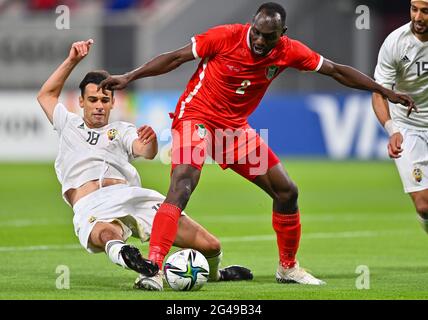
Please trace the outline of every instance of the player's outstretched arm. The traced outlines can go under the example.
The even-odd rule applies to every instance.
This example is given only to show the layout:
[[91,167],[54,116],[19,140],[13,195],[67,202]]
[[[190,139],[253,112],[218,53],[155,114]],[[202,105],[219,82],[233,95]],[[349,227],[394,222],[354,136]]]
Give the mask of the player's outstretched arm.
[[53,123],[53,115],[54,109],[57,103],[65,82],[77,64],[86,57],[89,52],[90,48],[93,43],[92,38],[86,41],[82,41],[73,43],[70,50],[69,55],[66,59],[52,74],[39,91],[37,99],[47,116],[50,122]]
[[143,78],[155,76],[167,73],[177,68],[184,63],[195,59],[192,50],[192,43],[175,51],[162,54],[140,67],[139,68],[122,75],[111,76],[99,84],[98,89],[106,90],[120,90],[126,88],[130,82]]
[[133,143],[133,152],[134,156],[138,157],[142,157],[146,159],[150,160],[154,159],[157,154],[158,150],[158,144],[156,134],[153,129],[149,126],[145,126],[140,127],[137,131],[138,137]]
[[398,103],[408,107],[409,115],[412,110],[417,110],[414,103],[413,99],[407,95],[403,94],[397,93],[382,86],[369,77],[357,70],[349,66],[337,64],[329,60],[325,59],[322,66],[319,71],[319,73],[329,76],[333,78],[340,83],[346,86],[357,89],[365,90],[378,93],[393,103]]

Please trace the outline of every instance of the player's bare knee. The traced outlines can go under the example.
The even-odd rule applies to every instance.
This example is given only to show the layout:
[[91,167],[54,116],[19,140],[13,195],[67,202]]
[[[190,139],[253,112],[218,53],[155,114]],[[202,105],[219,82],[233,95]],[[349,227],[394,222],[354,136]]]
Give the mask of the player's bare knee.
[[103,228],[98,234],[98,241],[104,246],[108,241],[115,240],[122,240],[122,235],[113,228],[111,228],[105,227],[107,228]]
[[291,184],[286,188],[282,189],[276,192],[275,196],[274,201],[278,204],[286,206],[292,206],[297,205],[298,195],[298,189],[296,185],[295,184]]
[[221,244],[219,240],[217,238],[213,237],[209,239],[207,239],[207,240],[199,250],[204,256],[208,257],[212,257],[218,255],[221,251]]
[[213,237],[209,240],[208,246],[208,250],[210,255],[212,256],[217,254],[221,252],[221,244],[219,240],[217,238]]
[[166,202],[174,204],[184,209],[188,202],[199,181],[200,171],[195,168],[188,166],[175,169],[172,176],[170,188],[167,197]]

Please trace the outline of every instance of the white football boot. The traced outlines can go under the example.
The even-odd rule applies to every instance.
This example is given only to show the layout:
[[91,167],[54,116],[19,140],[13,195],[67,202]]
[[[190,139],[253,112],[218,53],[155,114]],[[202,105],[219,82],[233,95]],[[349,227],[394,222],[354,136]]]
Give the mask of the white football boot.
[[309,285],[325,285],[326,283],[321,280],[316,278],[309,273],[307,271],[300,267],[298,262],[296,262],[295,266],[291,268],[284,268],[280,263],[276,273],[276,278],[277,282],[282,283],[293,283]]
[[148,291],[163,291],[163,271],[159,271],[155,276],[149,277],[145,276],[141,274],[139,276],[135,281],[134,284],[134,288],[137,289]]

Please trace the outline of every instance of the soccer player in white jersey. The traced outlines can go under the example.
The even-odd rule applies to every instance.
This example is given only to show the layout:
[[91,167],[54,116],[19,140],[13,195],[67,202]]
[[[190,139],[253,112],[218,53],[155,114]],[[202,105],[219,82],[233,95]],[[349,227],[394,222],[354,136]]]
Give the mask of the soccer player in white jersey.
[[375,73],[375,79],[384,86],[408,94],[414,99],[417,113],[412,114],[405,108],[393,104],[389,106],[387,101],[381,96],[373,93],[373,108],[380,122],[384,126],[390,137],[388,148],[389,156],[395,160],[406,193],[410,194],[424,230],[428,233],[428,0],[411,0],[411,21],[393,32],[387,37],[380,50],[378,62]]
[[[97,86],[110,75],[105,71],[97,71],[88,73],[80,84],[81,94],[79,102],[84,114],[83,118],[69,111],[58,101],[65,82],[75,67],[89,52],[93,40],[74,42],[67,58],[54,72],[42,87],[38,95],[38,100],[46,115],[59,135],[59,150],[55,165],[57,176],[62,186],[62,193],[65,200],[73,209],[75,232],[82,246],[91,253],[105,252],[112,262],[122,267],[134,270],[140,274],[135,283],[136,288],[146,290],[163,290],[162,274],[157,265],[144,258],[136,247],[124,243],[131,235],[140,238],[142,242],[147,241],[150,237],[154,216],[165,197],[156,191],[142,188],[137,170],[129,162],[138,157],[152,159],[156,156],[158,147],[155,133],[150,126],[143,126],[137,130],[134,125],[124,122],[109,123],[109,116],[114,104],[114,91],[97,91]],[[252,272],[244,267],[232,266],[219,270],[222,254],[219,240],[190,218],[184,214],[180,218],[175,245],[179,247],[196,249],[206,255],[210,268],[210,281],[246,280],[252,279]]]

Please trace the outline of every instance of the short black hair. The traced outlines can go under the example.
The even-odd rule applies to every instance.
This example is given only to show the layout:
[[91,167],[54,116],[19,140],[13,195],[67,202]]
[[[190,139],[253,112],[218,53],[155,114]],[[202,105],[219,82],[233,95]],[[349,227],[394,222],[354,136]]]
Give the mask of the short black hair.
[[[103,70],[95,70],[97,71],[92,71],[86,74],[86,75],[83,79],[79,85],[80,90],[81,92],[81,96],[84,97],[86,86],[89,84],[94,84],[99,85],[103,80],[107,79],[110,75],[107,71]],[[114,91],[112,91],[112,96],[114,95]]]
[[269,2],[261,5],[257,11],[256,15],[263,11],[265,13],[269,16],[273,17],[277,14],[279,14],[281,18],[282,26],[283,27],[285,27],[286,23],[286,12],[283,6],[277,3],[273,2]]

